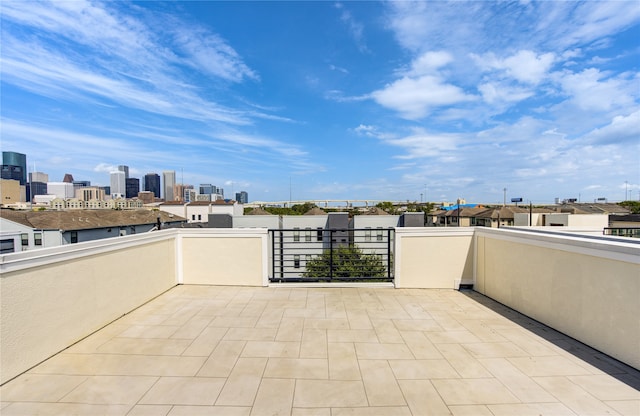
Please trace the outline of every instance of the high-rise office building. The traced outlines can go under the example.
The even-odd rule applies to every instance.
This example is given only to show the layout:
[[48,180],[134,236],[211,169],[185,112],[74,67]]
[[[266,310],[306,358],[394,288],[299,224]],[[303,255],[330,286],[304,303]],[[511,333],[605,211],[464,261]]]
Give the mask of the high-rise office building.
[[110,195],[115,198],[120,197],[126,197],[126,185],[125,172],[120,170],[110,173]]
[[21,186],[25,186],[27,182],[27,168],[26,155],[20,153],[8,151],[2,151],[2,163],[0,171],[2,179],[9,179],[18,180]]
[[179,201],[187,202],[184,198],[186,188],[187,189],[193,189],[193,185],[179,183],[174,186],[174,197]]
[[175,171],[163,171],[163,187],[164,191],[163,196],[166,201],[171,201],[175,200],[174,188],[175,184]]
[[160,180],[160,176],[155,173],[147,173],[144,178],[144,190],[146,191],[153,192],[156,198],[160,198],[160,191],[161,187]]
[[119,165],[118,167],[118,171],[124,172],[125,176],[125,180],[129,178],[129,167],[125,165]]
[[75,198],[75,191],[72,183],[64,182],[47,182],[47,195],[54,195],[58,198],[64,199]]
[[32,172],[28,174],[29,180],[29,186],[28,197],[29,201],[32,201],[34,196],[39,195],[47,195],[47,183],[49,182],[49,178],[48,174],[40,172]]
[[246,191],[243,191],[236,193],[236,201],[239,203],[244,204],[248,203],[248,194]]
[[224,196],[224,191],[223,189],[211,184],[200,184],[199,187],[199,194],[204,195],[211,195],[211,200],[222,199]]
[[140,192],[140,182],[138,178],[128,178],[124,181],[126,181],[126,198],[133,198],[137,197],[139,192]]

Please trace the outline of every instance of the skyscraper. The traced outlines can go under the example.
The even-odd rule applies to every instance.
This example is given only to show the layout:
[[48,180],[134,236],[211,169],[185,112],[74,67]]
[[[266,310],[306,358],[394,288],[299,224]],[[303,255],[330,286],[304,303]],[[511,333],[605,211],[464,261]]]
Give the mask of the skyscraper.
[[33,200],[33,196],[40,195],[47,195],[47,184],[49,180],[48,174],[40,172],[32,172],[28,174],[29,178],[29,183],[30,187],[29,194],[29,200]]
[[164,192],[163,196],[166,201],[172,201],[176,199],[174,194],[175,178],[175,171],[163,171],[163,184]]
[[125,165],[119,165],[118,167],[118,171],[124,172],[125,176],[125,180],[129,178],[129,167]]
[[140,182],[138,178],[128,178],[125,180],[126,184],[126,198],[132,198],[137,197],[139,192],[140,192]]
[[126,197],[126,186],[125,171],[120,171],[115,171],[110,174],[110,192],[111,196],[115,198],[120,197]]
[[153,192],[156,198],[160,198],[160,191],[161,187],[160,180],[160,176],[155,173],[147,173],[144,178],[144,190],[146,191]]
[[8,151],[3,151],[2,154],[1,179],[9,179],[18,180],[22,186],[25,186],[27,182],[27,170],[26,155],[20,153]]
[[238,193],[236,193],[236,201],[239,203],[244,204],[248,203],[248,194],[246,191],[242,191]]

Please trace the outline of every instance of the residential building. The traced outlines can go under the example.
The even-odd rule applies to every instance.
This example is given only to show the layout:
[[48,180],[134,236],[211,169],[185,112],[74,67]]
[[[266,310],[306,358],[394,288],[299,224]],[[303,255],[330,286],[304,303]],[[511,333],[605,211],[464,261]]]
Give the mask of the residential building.
[[137,197],[139,192],[140,192],[140,186],[139,179],[137,178],[128,178],[125,180],[126,186],[126,198],[132,198]]
[[209,215],[227,215],[233,217],[242,216],[244,210],[243,206],[234,201],[228,201],[218,200],[216,201],[202,201],[182,202],[172,201],[164,202],[159,205],[160,210],[179,216],[186,218],[189,223],[209,223]]
[[2,179],[11,179],[18,180],[21,186],[26,186],[27,182],[27,166],[26,155],[21,153],[9,151],[2,151],[2,163],[0,171]]
[[161,198],[161,193],[160,188],[161,190],[160,176],[155,173],[147,173],[144,178],[144,191],[153,192],[155,198]]
[[105,194],[103,189],[99,187],[83,187],[75,190],[75,197],[83,201],[98,200],[105,200]]
[[[0,210],[0,228],[4,231],[14,231],[27,235],[23,238],[26,242],[20,250],[27,250],[45,247],[52,247],[80,242],[147,232],[157,227],[159,221],[162,227],[174,226],[184,222],[184,218],[163,212],[142,209],[136,210],[92,210],[80,208],[72,211],[17,211],[4,209]],[[110,200],[111,204],[125,200]],[[73,200],[73,204],[79,204],[83,201]]]
[[249,202],[248,199],[248,194],[246,191],[243,191],[236,193],[235,198],[238,203],[242,204],[246,204]]
[[126,175],[124,171],[117,171],[111,172],[110,177],[110,196],[113,198],[126,197]]
[[175,179],[176,174],[175,171],[163,171],[163,189],[164,191],[162,196],[165,201],[174,201],[176,198],[174,192],[174,188],[176,184]]
[[150,204],[154,202],[155,200],[155,196],[153,192],[147,191],[139,191],[137,197],[145,204]]

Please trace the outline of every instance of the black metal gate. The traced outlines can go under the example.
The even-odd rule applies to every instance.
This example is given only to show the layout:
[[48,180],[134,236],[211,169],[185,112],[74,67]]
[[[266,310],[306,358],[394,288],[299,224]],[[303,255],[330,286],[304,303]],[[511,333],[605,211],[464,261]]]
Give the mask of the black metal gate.
[[317,228],[294,228],[292,229],[269,229],[270,243],[270,274],[269,278],[271,282],[355,282],[393,282],[393,250],[394,228],[335,229]]

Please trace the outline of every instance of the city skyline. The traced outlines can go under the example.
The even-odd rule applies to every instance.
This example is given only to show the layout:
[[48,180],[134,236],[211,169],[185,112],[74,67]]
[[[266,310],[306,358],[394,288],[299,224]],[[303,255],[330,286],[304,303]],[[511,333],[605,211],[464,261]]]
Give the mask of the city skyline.
[[175,171],[175,183],[216,183],[232,192],[246,190],[254,201],[342,199],[453,201],[457,199],[496,204],[517,196],[535,203],[551,203],[556,198],[577,198],[587,202],[603,197],[611,201],[638,198],[640,187],[640,83],[639,66],[640,9],[634,1],[494,3],[488,2],[106,2],[5,2],[0,3],[2,30],[2,149],[28,154],[28,171],[43,171],[55,180],[69,171],[76,177],[104,187],[122,162],[131,167],[130,176],[140,178],[150,172]]

